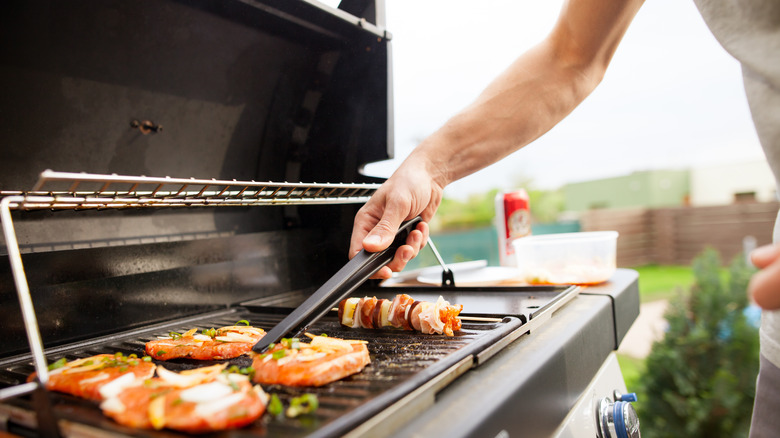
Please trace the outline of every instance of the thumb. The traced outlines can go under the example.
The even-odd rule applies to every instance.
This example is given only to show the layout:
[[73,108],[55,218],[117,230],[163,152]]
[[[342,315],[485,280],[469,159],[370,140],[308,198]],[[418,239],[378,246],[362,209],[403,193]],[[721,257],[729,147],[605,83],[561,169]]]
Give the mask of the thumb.
[[397,208],[387,208],[382,217],[374,227],[363,240],[363,247],[369,252],[376,252],[388,248],[395,238],[395,236],[401,224],[408,214]]

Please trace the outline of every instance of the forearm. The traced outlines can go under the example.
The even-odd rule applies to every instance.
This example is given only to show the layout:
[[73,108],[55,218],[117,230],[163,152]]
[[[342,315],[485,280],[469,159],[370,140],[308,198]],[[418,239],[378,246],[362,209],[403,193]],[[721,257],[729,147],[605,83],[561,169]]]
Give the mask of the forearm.
[[474,102],[455,116],[418,146],[406,161],[426,162],[426,171],[441,187],[498,161],[532,142],[548,131],[565,117],[591,93],[601,80],[622,36],[639,8],[641,0],[594,1],[576,0],[567,3],[556,26],[546,39],[520,57],[502,74],[492,82]]
[[428,164],[428,171],[442,187],[452,182],[498,161],[535,140],[553,127],[573,110],[597,85],[601,76],[597,71],[589,75],[578,69],[555,65],[556,61],[549,59],[547,51],[538,46],[518,59],[478,97],[476,101],[448,121],[445,125],[419,145],[410,156],[409,160],[420,160]]

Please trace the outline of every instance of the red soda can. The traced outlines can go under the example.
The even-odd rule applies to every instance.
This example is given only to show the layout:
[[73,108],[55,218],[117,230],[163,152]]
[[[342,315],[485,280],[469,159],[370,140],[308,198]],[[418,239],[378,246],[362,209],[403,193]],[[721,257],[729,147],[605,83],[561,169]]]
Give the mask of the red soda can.
[[514,240],[527,236],[531,234],[531,220],[529,204],[529,197],[525,189],[516,190],[518,191],[498,193],[495,198],[496,220],[496,226],[498,234],[499,257],[501,266],[516,266],[516,261],[512,244]]

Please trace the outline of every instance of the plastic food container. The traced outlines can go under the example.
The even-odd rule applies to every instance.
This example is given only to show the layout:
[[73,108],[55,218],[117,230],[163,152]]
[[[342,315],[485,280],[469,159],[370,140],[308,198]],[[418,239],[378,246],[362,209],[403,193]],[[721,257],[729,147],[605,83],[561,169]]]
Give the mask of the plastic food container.
[[531,236],[519,239],[513,242],[518,267],[524,280],[530,284],[574,284],[585,285],[602,283],[612,276],[616,269],[616,247],[618,231],[599,231]]

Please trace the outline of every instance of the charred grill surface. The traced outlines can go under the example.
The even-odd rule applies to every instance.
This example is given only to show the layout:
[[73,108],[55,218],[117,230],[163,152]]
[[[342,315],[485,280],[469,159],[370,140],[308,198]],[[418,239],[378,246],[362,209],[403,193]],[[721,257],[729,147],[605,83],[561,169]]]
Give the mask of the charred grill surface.
[[[413,332],[389,329],[385,330],[350,329],[341,326],[334,316],[327,316],[310,328],[309,332],[347,339],[367,340],[372,362],[360,373],[319,388],[294,388],[266,384],[263,389],[270,394],[276,393],[286,406],[291,398],[306,393],[315,393],[321,407],[314,413],[291,419],[283,416],[273,417],[267,413],[250,427],[224,433],[218,436],[338,436],[350,430],[419,387],[433,377],[445,372],[463,359],[484,349],[522,324],[521,319],[510,317],[499,323],[465,323],[456,336],[425,335]],[[72,360],[102,353],[115,353],[144,355],[144,343],[174,331],[181,333],[195,327],[202,329],[232,325],[241,320],[246,320],[252,325],[269,330],[283,318],[284,314],[260,313],[255,309],[241,307],[201,319],[183,321],[67,346],[49,353],[47,359],[51,362],[63,357]],[[58,418],[81,423],[115,433],[137,436],[172,436],[170,431],[143,431],[128,429],[118,425],[102,415],[96,404],[62,394],[52,394]],[[17,357],[0,361],[0,385],[7,386],[23,383],[34,370],[30,359]],[[209,362],[180,359],[168,361],[154,361],[168,369],[178,371],[226,361]],[[32,410],[30,399],[23,397],[8,401],[10,405]],[[227,361],[242,368],[252,364],[248,355]]]

